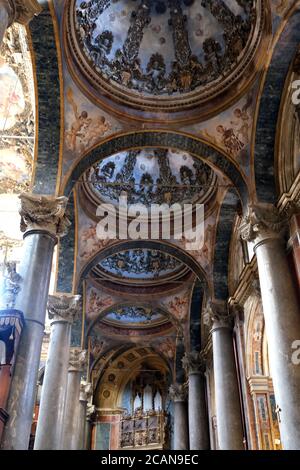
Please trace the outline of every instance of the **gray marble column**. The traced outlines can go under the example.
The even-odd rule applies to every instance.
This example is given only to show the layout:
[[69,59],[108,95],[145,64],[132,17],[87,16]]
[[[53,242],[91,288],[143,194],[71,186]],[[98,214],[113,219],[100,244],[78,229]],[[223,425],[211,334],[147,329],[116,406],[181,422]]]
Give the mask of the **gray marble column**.
[[92,397],[93,392],[92,389],[92,384],[84,381],[82,381],[80,386],[79,409],[79,423],[78,444],[77,449],[81,450],[85,450],[85,444],[86,430],[87,422],[86,424],[87,416],[87,409],[88,403]]
[[169,393],[170,397],[174,404],[174,450],[188,450],[189,448],[188,416],[187,403],[186,401],[187,397],[187,390],[185,385],[176,383],[171,385],[169,389]]
[[86,418],[85,437],[85,444],[84,448],[87,450],[90,450],[91,448],[91,444],[92,424],[92,417],[95,412],[95,405],[92,405],[88,403],[87,408]]
[[80,427],[80,400],[81,376],[87,364],[87,351],[79,348],[71,348],[70,353],[66,398],[64,417],[63,440],[63,450],[78,450],[79,445]]
[[204,355],[197,351],[193,351],[189,353],[186,353],[183,359],[183,365],[186,370],[189,379],[188,396],[188,412],[189,434],[189,440],[190,450],[206,450],[210,449],[209,428],[208,416],[205,389],[205,361],[203,356]]
[[0,45],[2,44],[3,38],[7,28],[15,21],[23,25],[28,24],[34,15],[38,15],[42,9],[37,0],[0,0]]
[[26,450],[28,446],[32,422],[41,349],[44,332],[44,325],[50,278],[51,274],[53,252],[58,236],[65,233],[68,222],[64,214],[67,201],[65,197],[55,198],[25,194],[20,196],[21,202],[21,228],[24,233],[24,249],[19,271],[22,280],[21,287],[16,299],[15,308],[23,312],[25,321],[25,327],[21,337],[13,375],[7,409],[9,416],[2,439],[2,449]]
[[60,295],[51,295],[48,299],[48,312],[51,323],[51,327],[50,342],[42,390],[36,434],[34,448],[36,450],[57,450],[62,448],[62,437],[65,401],[67,385],[71,331],[71,327],[75,316],[81,311],[80,296],[62,294]]
[[293,277],[286,255],[283,233],[287,223],[274,206],[267,204],[250,206],[248,214],[244,219],[241,228],[242,237],[248,241],[254,242],[258,266],[259,276],[269,352],[269,360],[275,395],[280,417],[279,424],[282,443],[285,450],[300,450],[300,375],[299,352],[300,328],[300,307],[296,287],[296,281]]
[[244,438],[240,400],[236,366],[234,353],[233,338],[233,321],[232,316],[227,314],[225,305],[220,307],[217,305],[210,304],[213,325],[212,329],[213,359],[215,390],[216,416],[218,440],[220,450],[244,450]]

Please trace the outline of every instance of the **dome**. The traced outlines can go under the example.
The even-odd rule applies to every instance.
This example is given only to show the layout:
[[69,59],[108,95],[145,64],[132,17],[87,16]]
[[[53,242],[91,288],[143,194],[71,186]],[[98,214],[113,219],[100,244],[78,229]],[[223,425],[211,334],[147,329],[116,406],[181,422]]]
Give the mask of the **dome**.
[[264,1],[226,0],[86,0],[72,0],[69,7],[67,35],[70,52],[84,77],[98,94],[111,95],[119,102],[146,110],[163,110],[167,112],[193,106],[222,92],[235,81],[239,79],[255,53],[262,31],[261,7]]
[[152,204],[170,204],[178,203],[183,204],[207,201],[216,190],[216,176],[211,168],[200,160],[193,157],[189,154],[172,149],[148,149],[144,149],[121,152],[98,163],[88,172],[86,179],[89,193],[98,200],[118,205],[120,196],[126,194],[128,205],[142,204],[148,207]]
[[188,269],[183,263],[174,257],[163,252],[151,249],[144,248],[142,249],[135,249],[125,250],[109,256],[102,261],[92,270],[97,279],[114,280],[124,283],[137,284],[142,283],[143,285],[150,284],[152,285],[158,283],[159,285],[164,281],[174,280],[182,276],[187,273]]

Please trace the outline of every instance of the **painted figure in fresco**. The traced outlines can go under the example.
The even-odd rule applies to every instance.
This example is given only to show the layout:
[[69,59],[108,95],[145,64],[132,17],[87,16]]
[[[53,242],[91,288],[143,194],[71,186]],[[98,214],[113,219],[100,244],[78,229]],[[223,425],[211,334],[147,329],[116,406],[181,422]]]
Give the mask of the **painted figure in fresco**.
[[75,118],[71,125],[71,129],[66,134],[66,142],[67,146],[72,152],[81,151],[91,146],[111,128],[111,125],[104,116],[99,116],[95,118],[90,118],[87,111],[83,110],[80,114],[78,107],[75,101],[72,89],[70,87],[67,92],[67,99],[72,108]]
[[87,128],[86,139],[86,147],[88,148],[92,145],[109,130],[111,129],[111,125],[110,122],[108,122],[104,116],[101,116],[94,119],[93,118]]
[[237,136],[241,139],[245,146],[249,143],[251,124],[251,118],[248,112],[253,102],[253,95],[254,94],[250,93],[247,98],[245,105],[241,108],[236,108],[233,113],[234,115],[234,120],[230,122],[234,126]]
[[71,126],[71,128],[66,134],[66,142],[69,149],[74,153],[77,149],[77,139],[83,135],[82,132],[84,126],[88,126],[91,122],[91,118],[88,117],[88,113],[86,111],[78,112],[78,107],[74,99],[73,92],[69,87],[67,94],[67,99],[71,106],[72,107],[75,118]]
[[221,142],[226,149],[230,155],[235,156],[244,148],[244,144],[235,133],[233,129],[231,128],[226,128],[222,125],[218,125],[216,129],[217,131],[220,135]]

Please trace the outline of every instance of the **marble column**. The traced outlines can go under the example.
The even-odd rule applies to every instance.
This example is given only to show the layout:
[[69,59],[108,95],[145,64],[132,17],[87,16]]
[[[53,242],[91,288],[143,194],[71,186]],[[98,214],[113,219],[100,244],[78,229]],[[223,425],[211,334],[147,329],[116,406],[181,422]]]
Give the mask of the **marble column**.
[[55,198],[46,196],[24,194],[20,196],[21,202],[21,230],[25,232],[24,239],[23,254],[19,270],[22,281],[20,291],[17,296],[15,308],[23,312],[25,321],[25,326],[20,341],[14,369],[7,409],[9,416],[4,432],[2,442],[2,449],[24,450],[28,448],[35,401],[37,377],[39,367],[42,342],[44,334],[44,326],[54,246],[57,242],[57,237],[65,234],[69,223],[65,216],[65,209],[68,199],[64,197]]
[[241,226],[241,232],[243,239],[253,243],[257,259],[262,301],[265,320],[268,345],[270,366],[274,387],[275,396],[280,416],[279,423],[282,445],[285,450],[300,450],[300,367],[299,360],[300,338],[300,307],[296,289],[297,281],[292,275],[287,259],[283,233],[288,222],[280,215],[275,207],[269,204],[258,204],[250,206]]
[[0,0],[0,45],[2,44],[3,38],[7,28],[14,22],[17,22],[23,25],[27,25],[35,15],[38,15],[42,10],[42,9],[37,0]]
[[92,425],[92,418],[95,412],[95,405],[92,405],[88,403],[87,406],[86,420],[85,435],[85,444],[84,448],[87,450],[90,450],[91,448]]
[[92,388],[92,384],[85,381],[82,381],[80,385],[79,411],[79,421],[78,428],[79,426],[78,440],[78,444],[77,449],[81,450],[85,450],[85,442],[86,430],[87,422],[86,424],[87,416],[87,409],[88,403],[92,397],[93,392]]
[[211,309],[212,329],[213,359],[215,391],[216,416],[218,441],[220,450],[244,450],[244,438],[237,372],[235,360],[233,340],[233,317],[227,313],[227,308],[225,304],[220,305],[210,303],[209,308]]
[[71,348],[70,353],[67,387],[65,408],[64,417],[63,440],[63,450],[78,450],[80,430],[80,405],[79,401],[80,397],[81,380],[81,376],[87,365],[87,351],[79,348]]
[[187,390],[185,384],[180,384],[176,383],[171,385],[169,389],[169,393],[170,397],[174,404],[174,450],[188,450],[189,448],[188,416],[186,398],[187,400]]
[[81,310],[80,300],[81,296],[75,295],[60,294],[62,295],[50,295],[48,299],[48,312],[51,323],[51,329],[49,349],[45,371],[41,397],[37,427],[34,448],[36,450],[57,450],[62,448],[62,435],[68,370],[71,333],[71,327],[74,319]]
[[205,361],[202,353],[195,351],[191,351],[190,353],[186,353],[182,361],[187,373],[189,379],[188,398],[189,446],[190,450],[206,450],[210,449],[209,428],[208,416],[205,389]]

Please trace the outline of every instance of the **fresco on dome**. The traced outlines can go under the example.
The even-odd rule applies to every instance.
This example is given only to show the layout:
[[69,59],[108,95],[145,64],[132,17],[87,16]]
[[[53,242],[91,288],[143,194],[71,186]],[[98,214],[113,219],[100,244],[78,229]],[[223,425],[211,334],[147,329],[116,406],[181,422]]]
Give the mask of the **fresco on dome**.
[[203,200],[214,183],[214,174],[210,167],[200,160],[193,158],[190,154],[172,149],[149,149],[145,149],[122,152],[107,158],[90,169],[87,173],[87,178],[89,186],[99,199],[118,205],[120,196],[126,194],[129,206],[140,203],[148,206],[152,203],[158,204],[189,203]]
[[99,267],[105,272],[121,279],[125,278],[134,280],[135,279],[156,279],[167,276],[177,271],[183,267],[182,263],[171,256],[158,250],[138,249],[131,249],[133,250],[122,251],[108,257],[99,264]]
[[151,306],[133,306],[129,305],[127,306],[123,306],[117,307],[111,310],[103,319],[106,320],[116,322],[122,324],[134,324],[132,325],[140,324],[149,325],[153,322],[166,319],[164,314],[158,310],[152,309]]

